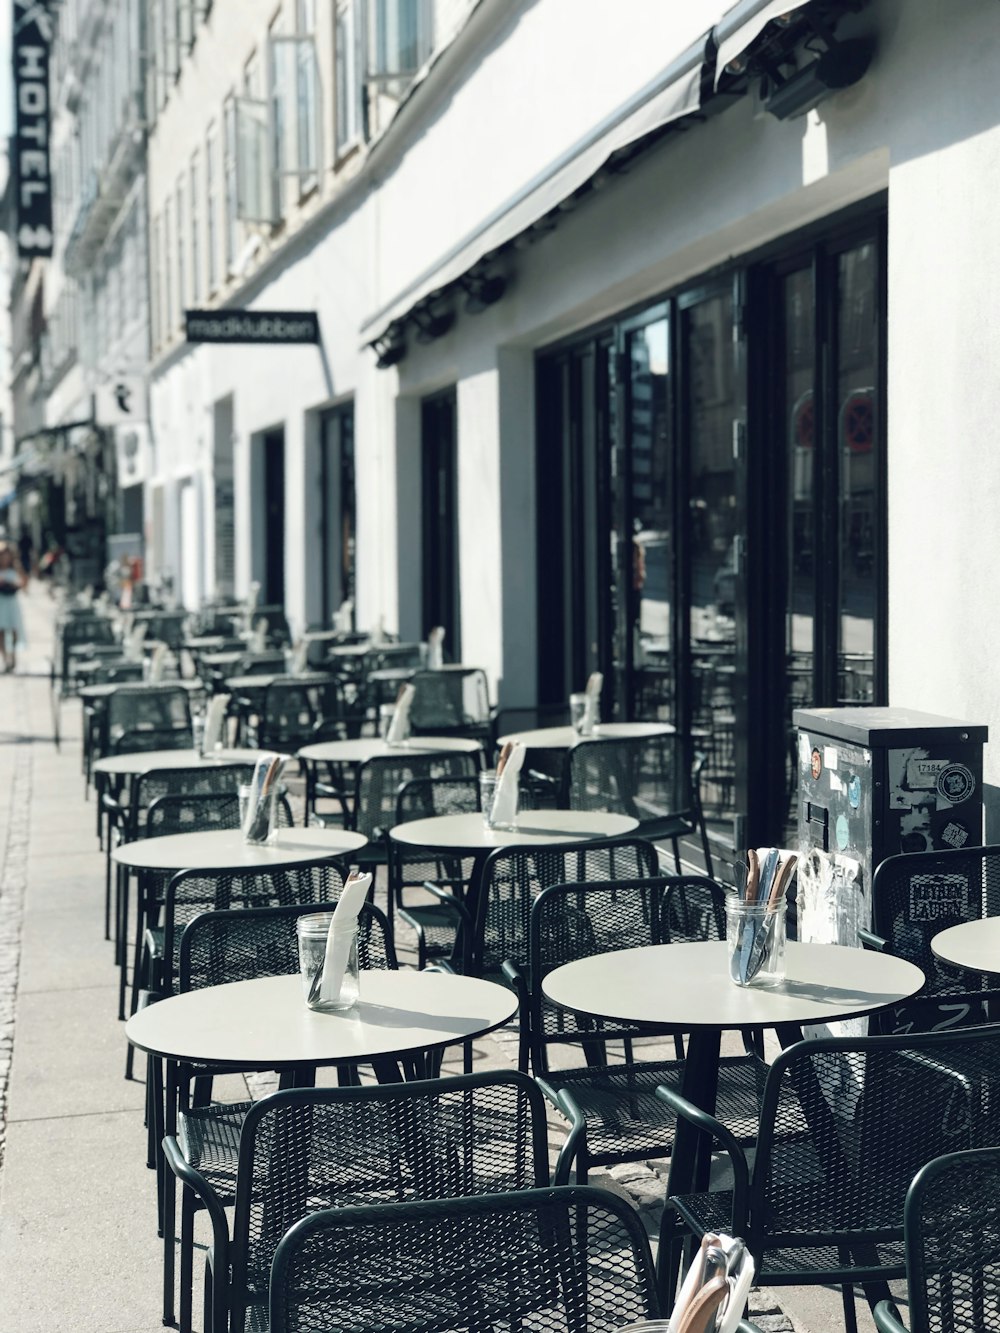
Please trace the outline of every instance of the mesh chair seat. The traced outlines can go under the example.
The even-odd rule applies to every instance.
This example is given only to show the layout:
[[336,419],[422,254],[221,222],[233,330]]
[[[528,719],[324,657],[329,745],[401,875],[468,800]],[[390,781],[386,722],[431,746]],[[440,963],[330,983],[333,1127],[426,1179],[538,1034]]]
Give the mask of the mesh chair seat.
[[[548,1071],[535,1078],[553,1105],[578,1114],[586,1121],[587,1155],[593,1165],[653,1155],[651,1148],[661,1155],[671,1150],[677,1114],[655,1095],[658,1087],[668,1085],[679,1091],[684,1070],[682,1061],[632,1061],[620,1064]],[[750,1139],[755,1135],[759,1112],[759,1101],[766,1065],[754,1057],[728,1057],[721,1060],[717,1116],[738,1139]]]
[[187,1162],[206,1178],[226,1204],[232,1203],[235,1191],[240,1137],[245,1119],[254,1101],[231,1103],[212,1102],[206,1105],[188,1108],[179,1119],[177,1137],[180,1148]]

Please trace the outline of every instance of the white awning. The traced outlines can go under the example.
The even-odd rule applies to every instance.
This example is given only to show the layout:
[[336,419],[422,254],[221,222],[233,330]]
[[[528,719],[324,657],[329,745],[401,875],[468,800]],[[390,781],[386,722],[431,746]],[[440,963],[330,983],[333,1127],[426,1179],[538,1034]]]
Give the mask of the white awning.
[[449,285],[489,255],[523,233],[587,182],[614,153],[701,107],[700,87],[708,40],[707,33],[643,89],[490,215],[475,231],[463,239],[364,324],[360,333],[365,344],[378,340],[390,326],[427,297]]
[[735,60],[753,44],[768,24],[776,19],[804,8],[808,0],[762,0],[742,0],[722,16],[716,26],[715,33],[717,45],[716,81],[717,86],[728,64]]

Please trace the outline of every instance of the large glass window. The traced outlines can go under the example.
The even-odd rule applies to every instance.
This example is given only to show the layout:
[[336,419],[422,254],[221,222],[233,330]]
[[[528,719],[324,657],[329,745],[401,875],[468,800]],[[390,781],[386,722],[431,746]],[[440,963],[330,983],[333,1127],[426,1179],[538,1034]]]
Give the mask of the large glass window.
[[218,281],[218,211],[216,155],[217,151],[217,137],[215,124],[211,123],[207,129],[205,145],[205,191],[207,234],[206,246],[207,258],[207,289],[210,294],[215,291]]
[[360,17],[358,0],[337,0],[335,21],[335,146],[338,157],[345,152],[363,136],[362,24]]
[[597,666],[606,676],[605,707],[617,716],[675,723],[703,755],[702,794],[713,835],[724,842],[777,843],[784,838],[794,776],[793,708],[886,701],[884,508],[885,453],[880,410],[884,370],[884,216],[871,214],[788,240],[747,265],[678,291],[644,309],[540,355],[537,364],[538,646],[539,703],[559,704]]

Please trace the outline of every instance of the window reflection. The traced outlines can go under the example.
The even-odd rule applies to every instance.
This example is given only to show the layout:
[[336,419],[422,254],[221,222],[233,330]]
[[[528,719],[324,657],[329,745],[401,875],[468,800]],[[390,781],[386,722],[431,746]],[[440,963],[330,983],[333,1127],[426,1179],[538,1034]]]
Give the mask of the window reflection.
[[876,257],[874,244],[866,244],[842,255],[839,260],[838,362],[839,520],[839,616],[838,635],[839,677],[838,694],[841,703],[871,703],[874,697],[873,680],[875,603],[876,593],[874,574],[876,514],[875,508],[874,387],[877,382],[876,339]]

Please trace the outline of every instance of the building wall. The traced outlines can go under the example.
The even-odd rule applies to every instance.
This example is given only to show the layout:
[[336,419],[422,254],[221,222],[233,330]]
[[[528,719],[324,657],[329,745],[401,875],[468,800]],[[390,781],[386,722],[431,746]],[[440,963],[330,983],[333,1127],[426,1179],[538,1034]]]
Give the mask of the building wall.
[[[466,660],[484,663],[508,700],[531,698],[535,655],[535,528],[533,359],[535,350],[856,202],[889,192],[889,401],[890,701],[1000,725],[996,632],[983,605],[984,575],[996,557],[1000,468],[989,442],[998,400],[992,374],[1000,337],[991,280],[1000,258],[990,189],[1000,154],[1000,100],[991,72],[1000,53],[1000,9],[985,0],[878,0],[846,27],[878,34],[878,53],[866,79],[801,120],[778,122],[748,97],[651,151],[512,261],[505,298],[479,316],[460,311],[453,331],[382,372],[357,341],[360,325],[443,255],[486,215],[663,66],[718,16],[721,5],[672,7],[636,0],[626,25],[604,26],[595,0],[581,21],[582,0],[539,0],[535,4],[477,9],[376,149],[349,169],[356,181],[311,231],[307,219],[284,248],[267,236],[270,260],[230,296],[258,308],[317,308],[324,336],[320,350],[208,348],[167,353],[157,362],[154,408],[163,483],[196,472],[209,496],[212,406],[232,394],[236,441],[238,586],[245,589],[252,567],[248,453],[252,436],[283,421],[287,449],[286,564],[291,618],[303,625],[315,604],[314,471],[308,444],[318,408],[354,396],[358,444],[359,622],[414,632],[419,623],[419,404],[424,394],[457,385],[463,640]],[[202,49],[197,106],[183,98],[160,115],[151,179],[155,214],[190,149],[179,129],[213,116],[246,56],[223,48],[225,0],[217,0],[218,32]],[[274,8],[246,0],[247,28],[265,29]],[[987,779],[1000,783],[1000,762],[987,753]]]

